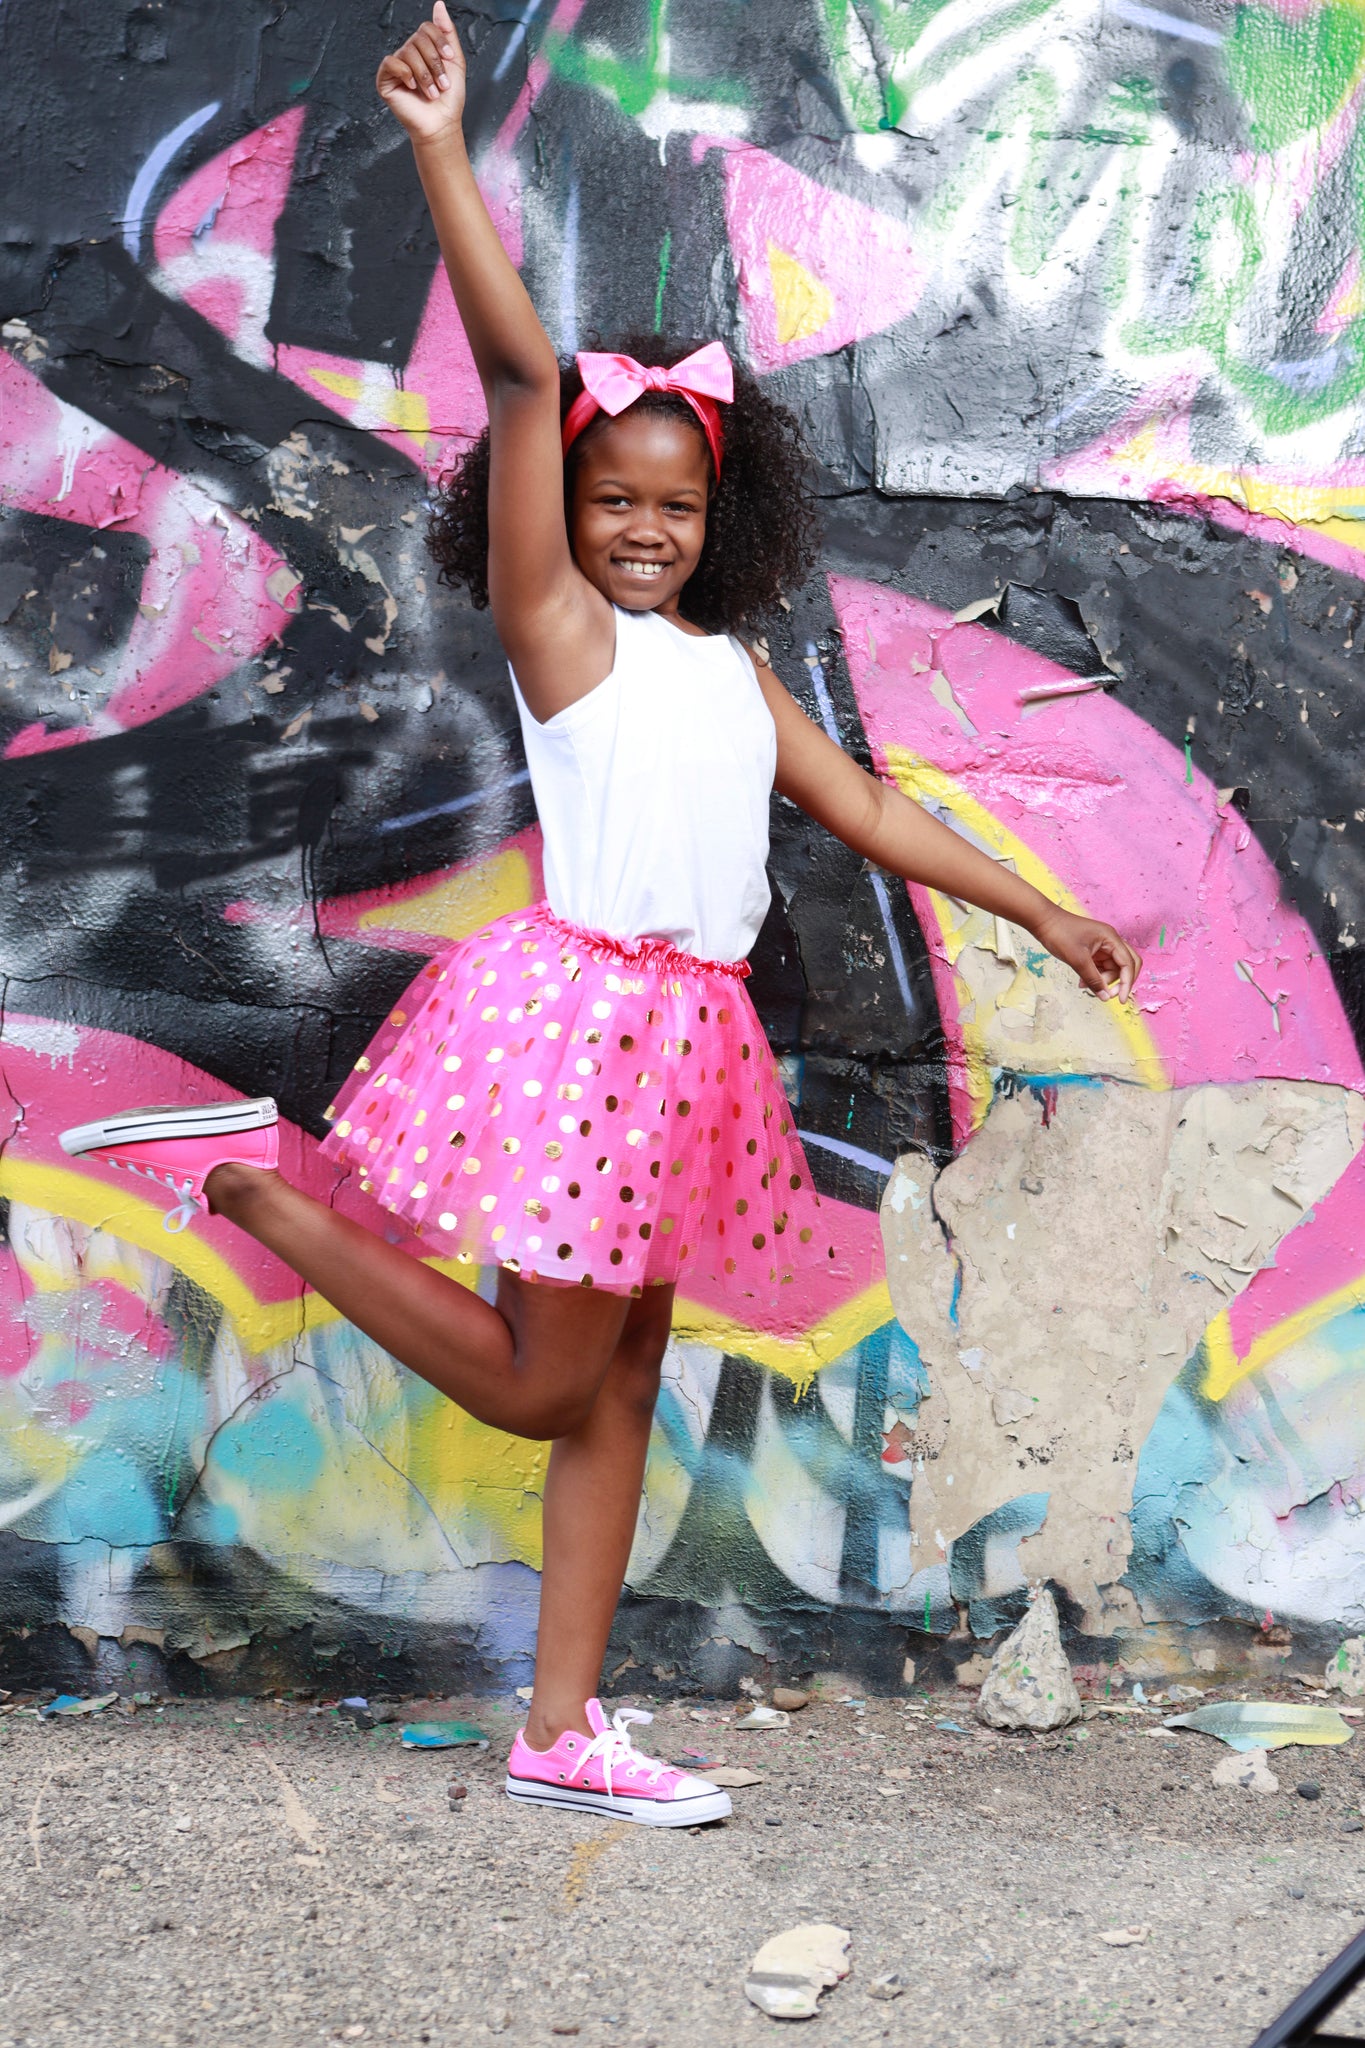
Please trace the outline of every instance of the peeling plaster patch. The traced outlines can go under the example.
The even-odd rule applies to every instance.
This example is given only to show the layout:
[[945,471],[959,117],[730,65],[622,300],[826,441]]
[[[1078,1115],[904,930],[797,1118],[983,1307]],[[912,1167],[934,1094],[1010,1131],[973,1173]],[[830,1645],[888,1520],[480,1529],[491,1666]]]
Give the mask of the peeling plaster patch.
[[1351,1091],[1313,1084],[1271,1081],[1154,1093],[1113,1083],[1060,1091],[1041,1105],[1026,1096],[999,1095],[963,1155],[933,1177],[928,1161],[911,1154],[898,1162],[896,1180],[932,1185],[932,1203],[883,1202],[882,1219],[893,1305],[929,1370],[931,1390],[920,1407],[916,1438],[924,1454],[911,1494],[912,1539],[921,1556],[960,1537],[1008,1501],[1044,1486],[1052,1498],[1047,1521],[1025,1547],[1026,1572],[1056,1580],[1084,1607],[1086,1628],[1100,1634],[1139,1618],[1131,1594],[1117,1584],[1127,1567],[1134,1463],[1166,1396],[1212,1318],[1342,1173],[1362,1144],[1363,1105]]
[[733,1643],[755,1655],[767,1659],[774,1659],[778,1653],[771,1641],[764,1635],[744,1608],[738,1601],[727,1601],[715,1610],[711,1618],[713,1638],[719,1643]]
[[0,1032],[0,1046],[13,1045],[47,1058],[54,1066],[62,1060],[69,1066],[80,1045],[81,1033],[76,1025],[58,1021],[23,1017],[5,1018]]

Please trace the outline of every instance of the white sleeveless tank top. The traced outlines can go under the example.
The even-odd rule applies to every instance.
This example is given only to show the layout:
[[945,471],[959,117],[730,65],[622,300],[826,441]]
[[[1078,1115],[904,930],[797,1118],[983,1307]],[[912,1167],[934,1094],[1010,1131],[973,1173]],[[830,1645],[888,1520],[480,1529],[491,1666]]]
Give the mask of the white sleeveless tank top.
[[543,833],[546,896],[555,915],[626,941],[657,937],[701,958],[730,962],[748,956],[768,908],[769,801],[776,770],[776,730],[747,653],[729,636],[690,637],[654,613],[615,609],[616,639],[614,665],[602,684],[543,724],[533,718],[512,675],[531,780]]

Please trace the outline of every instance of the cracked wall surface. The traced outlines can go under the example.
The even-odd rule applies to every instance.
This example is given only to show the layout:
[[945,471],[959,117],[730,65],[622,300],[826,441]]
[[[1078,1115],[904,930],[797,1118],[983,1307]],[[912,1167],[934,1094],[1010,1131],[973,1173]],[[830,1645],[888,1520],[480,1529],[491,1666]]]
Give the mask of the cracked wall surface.
[[[719,336],[802,416],[826,516],[821,566],[768,635],[782,680],[848,751],[1051,894],[1120,923],[1148,956],[1135,1005],[1097,1005],[1021,931],[864,867],[779,799],[772,809],[772,902],[750,985],[785,1074],[839,1256],[751,1326],[704,1297],[680,1305],[612,1669],[728,1684],[755,1658],[885,1676],[1010,1618],[1028,1575],[1052,1578],[1073,1631],[1177,1662],[1211,1631],[1360,1625],[1365,1168],[1359,1163],[1365,892],[1360,403],[1363,17],[1340,1],[1161,8],[882,0],[550,0],[534,9],[483,0],[468,12],[471,138],[491,215],[559,349],[639,327]],[[315,0],[275,7],[9,1],[0,276],[0,1508],[6,1669],[66,1682],[131,1674],[237,1687],[346,1670],[368,1683],[524,1677],[533,1636],[542,1459],[438,1402],[221,1220],[169,1239],[156,1207],[58,1148],[59,1129],[110,1107],[232,1090],[279,1099],[286,1169],[316,1195],[373,1224],[377,1213],[316,1156],[333,1091],[430,952],[541,892],[540,844],[505,670],[487,618],[435,582],[422,541],[433,481],[483,423],[482,400],[405,145],[371,92],[376,61],[417,16]]]
[[[1362,1145],[1362,1102],[1347,1090],[1278,1082],[1149,1092],[1113,1083],[1081,1084],[1000,1095],[964,1153],[938,1173],[923,1155],[902,1157],[882,1204],[888,1277],[898,1317],[916,1336],[933,1389],[918,1411],[911,1493],[912,1555],[926,1563],[946,1556],[957,1539],[1018,1494],[1048,1494],[1047,1519],[1018,1546],[1025,1573],[1057,1582],[1083,1607],[1086,1633],[1102,1637],[1142,1619],[1127,1578],[1136,1462],[1170,1391],[1220,1305],[1237,1294],[1348,1167]],[[1243,1597],[1234,1575],[1224,1590]]]

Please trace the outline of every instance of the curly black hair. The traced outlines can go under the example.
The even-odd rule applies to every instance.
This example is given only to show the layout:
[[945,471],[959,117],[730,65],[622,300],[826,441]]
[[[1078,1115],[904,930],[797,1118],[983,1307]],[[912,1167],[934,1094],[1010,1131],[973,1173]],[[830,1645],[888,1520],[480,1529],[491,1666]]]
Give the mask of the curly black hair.
[[[711,632],[753,630],[771,619],[782,595],[800,588],[814,564],[818,547],[810,458],[796,416],[769,396],[747,372],[736,365],[734,403],[723,406],[724,462],[709,501],[705,541],[698,566],[681,594],[681,608],[691,622]],[[490,457],[487,428],[442,479],[426,542],[444,583],[466,587],[476,608],[488,607],[488,500]],[[672,365],[704,344],[651,335],[630,335],[610,346],[649,367]],[[699,423],[686,402],[670,394],[646,393],[635,406],[684,420],[701,433]],[[561,420],[584,388],[576,365],[561,365]],[[579,436],[564,461],[565,515],[570,515],[575,467],[585,436]]]

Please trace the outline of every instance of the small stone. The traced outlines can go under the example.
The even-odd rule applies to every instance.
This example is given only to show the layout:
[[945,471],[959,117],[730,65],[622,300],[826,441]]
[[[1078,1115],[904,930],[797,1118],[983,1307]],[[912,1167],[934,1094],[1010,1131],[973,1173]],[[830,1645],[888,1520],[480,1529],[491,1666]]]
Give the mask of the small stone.
[[1365,1830],[1365,1820],[1358,1818],[1349,1818],[1340,1824],[1340,1831],[1353,1833]]
[[773,1689],[771,1703],[777,1709],[788,1712],[798,1712],[809,1704],[811,1696],[808,1692],[793,1688],[780,1686]]
[[452,1781],[447,1789],[448,1801],[452,1808],[468,1798],[468,1786],[458,1781]]
[[1321,1796],[1321,1787],[1316,1781],[1308,1780],[1299,1783],[1295,1788],[1299,1797],[1307,1801],[1317,1801]]
[[990,1726],[1009,1729],[1022,1728],[1044,1731],[1066,1726],[1082,1717],[1082,1707],[1061,1642],[1057,1609],[1050,1590],[1039,1588],[1025,1617],[994,1653],[977,1708],[979,1717]]
[[1306,1894],[1303,1889],[1290,1887],[1288,1890],[1288,1895],[1291,1899],[1302,1900],[1305,1898]]
[[488,2013],[486,2021],[487,2030],[493,2034],[500,2034],[506,2031],[512,2023],[512,2015],[506,2008],[494,2008]]
[[902,1685],[908,1688],[914,1684],[916,1676],[916,1664],[914,1658],[907,1656],[904,1660],[902,1672]]
[[907,1987],[905,1981],[898,1971],[889,1971],[879,1975],[868,1985],[868,1995],[879,2000],[890,2001],[900,1997]]
[[1279,1790],[1279,1781],[1268,1767],[1267,1752],[1257,1749],[1244,1752],[1233,1752],[1221,1759],[1211,1772],[1211,1784],[1217,1788],[1239,1788],[1262,1794],[1273,1794]]
[[823,1923],[800,1924],[768,1940],[756,1954],[745,1979],[745,1992],[750,2001],[771,2018],[788,2019],[815,2017],[820,1992],[838,1983],[851,1968],[847,1952],[852,1938],[847,1930]]
[[1338,1690],[1349,1697],[1365,1696],[1365,1639],[1354,1637],[1343,1642],[1327,1666],[1324,1682],[1328,1690]]

